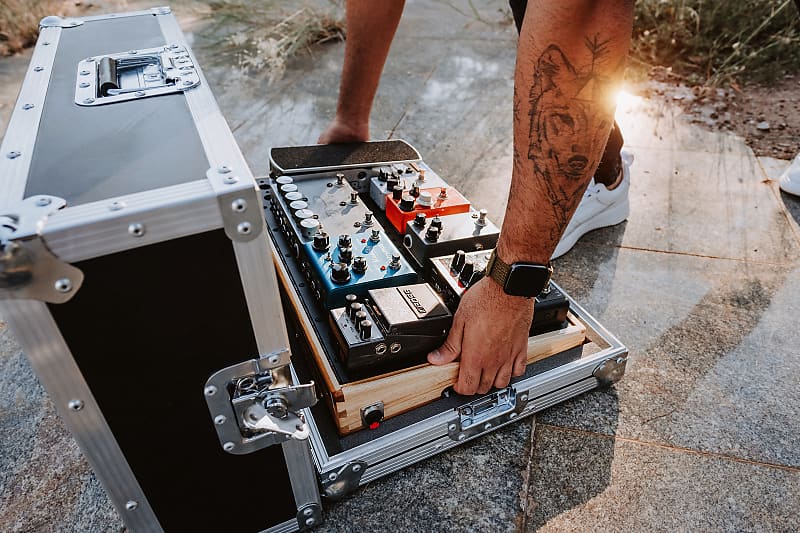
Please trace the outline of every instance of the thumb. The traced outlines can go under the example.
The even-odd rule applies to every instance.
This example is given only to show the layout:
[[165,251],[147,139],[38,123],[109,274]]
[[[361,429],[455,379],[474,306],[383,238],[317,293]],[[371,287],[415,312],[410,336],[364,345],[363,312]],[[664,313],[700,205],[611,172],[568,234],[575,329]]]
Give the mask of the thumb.
[[461,344],[463,332],[463,324],[459,321],[455,321],[446,341],[441,347],[433,351],[428,354],[428,363],[435,365],[441,365],[449,363],[457,359],[461,352]]

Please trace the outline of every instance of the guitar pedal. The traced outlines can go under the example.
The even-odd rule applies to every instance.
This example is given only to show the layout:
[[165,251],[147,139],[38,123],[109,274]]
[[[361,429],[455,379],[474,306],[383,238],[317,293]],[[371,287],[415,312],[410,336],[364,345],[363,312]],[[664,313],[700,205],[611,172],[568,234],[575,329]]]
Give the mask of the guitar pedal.
[[[458,250],[455,254],[431,259],[431,285],[438,291],[448,308],[455,312],[462,296],[467,290],[485,276],[485,269],[492,250],[469,252]],[[530,332],[531,336],[560,329],[568,325],[567,318],[569,310],[569,301],[560,289],[555,284],[551,283],[536,297],[533,320]]]
[[345,300],[349,305],[330,310],[329,318],[339,345],[339,357],[349,371],[381,368],[399,364],[406,367],[424,363],[429,352],[443,343],[452,324],[452,314],[436,292],[427,283],[369,290],[367,296],[361,302],[353,295],[348,295]]
[[403,241],[403,245],[410,253],[420,268],[427,267],[429,258],[453,254],[458,250],[469,252],[495,248],[501,230],[486,218],[486,210],[423,219],[419,218],[407,223]]

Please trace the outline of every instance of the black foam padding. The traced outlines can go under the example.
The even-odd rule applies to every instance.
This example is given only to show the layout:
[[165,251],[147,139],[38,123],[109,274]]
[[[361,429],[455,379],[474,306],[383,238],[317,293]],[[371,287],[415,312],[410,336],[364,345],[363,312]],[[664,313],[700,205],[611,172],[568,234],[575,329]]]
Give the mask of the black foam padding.
[[289,173],[307,169],[317,169],[335,167],[347,167],[385,163],[417,161],[421,159],[420,155],[414,148],[404,141],[398,140],[374,141],[359,143],[352,143],[272,148],[270,153],[272,162],[276,170]]

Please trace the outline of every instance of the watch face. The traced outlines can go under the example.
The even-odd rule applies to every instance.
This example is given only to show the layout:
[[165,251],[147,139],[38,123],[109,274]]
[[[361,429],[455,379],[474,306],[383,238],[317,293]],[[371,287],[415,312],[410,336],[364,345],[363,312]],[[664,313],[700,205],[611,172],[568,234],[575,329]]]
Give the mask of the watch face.
[[538,295],[549,281],[550,273],[549,267],[535,264],[516,263],[511,265],[511,269],[504,288],[507,294],[517,296],[533,297]]

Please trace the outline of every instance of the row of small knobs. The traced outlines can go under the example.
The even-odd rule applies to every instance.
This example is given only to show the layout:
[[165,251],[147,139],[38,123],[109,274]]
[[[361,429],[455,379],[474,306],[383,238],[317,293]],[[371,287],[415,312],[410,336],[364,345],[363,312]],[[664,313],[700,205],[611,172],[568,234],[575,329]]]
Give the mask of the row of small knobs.
[[344,298],[349,305],[347,309],[348,316],[357,326],[359,334],[363,340],[371,338],[372,322],[367,319],[367,314],[363,309],[363,305],[355,300],[358,298],[353,294],[349,294]]
[[450,265],[451,270],[457,274],[460,281],[467,287],[473,285],[483,278],[485,274],[484,270],[475,270],[475,263],[471,260],[466,258],[466,253],[462,250],[458,250],[454,255]]

